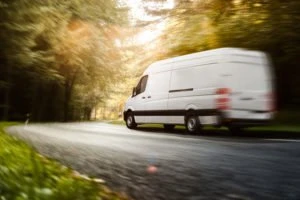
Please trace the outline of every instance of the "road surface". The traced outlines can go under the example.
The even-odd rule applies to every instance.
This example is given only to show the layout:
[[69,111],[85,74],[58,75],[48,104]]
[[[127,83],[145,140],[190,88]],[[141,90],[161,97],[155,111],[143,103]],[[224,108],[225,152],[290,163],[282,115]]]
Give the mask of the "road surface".
[[[91,176],[100,178],[105,180],[107,185],[116,191],[123,193],[136,200],[150,200],[163,199],[170,200],[235,199],[283,199],[300,200],[300,140],[282,137],[276,138],[260,137],[258,132],[255,137],[244,136],[233,137],[223,132],[208,132],[201,136],[186,135],[183,131],[178,130],[174,133],[167,133],[160,129],[147,129],[129,130],[124,126],[93,122],[95,123],[88,123],[46,124],[11,127],[8,132],[25,140],[34,146],[41,153],[47,156],[58,160],[64,164]],[[280,134],[285,137],[285,132]]]

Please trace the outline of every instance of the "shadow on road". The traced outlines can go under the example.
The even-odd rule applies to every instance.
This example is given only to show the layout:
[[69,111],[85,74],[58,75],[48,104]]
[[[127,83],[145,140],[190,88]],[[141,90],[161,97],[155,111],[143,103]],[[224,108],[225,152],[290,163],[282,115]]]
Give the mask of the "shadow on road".
[[137,130],[150,133],[159,133],[163,132],[166,134],[174,135],[191,136],[197,136],[202,137],[200,136],[211,137],[224,137],[233,138],[231,137],[243,139],[244,138],[256,138],[277,139],[299,139],[300,141],[300,132],[278,131],[272,131],[264,130],[266,131],[250,130],[243,130],[240,134],[236,134],[234,135],[227,130],[221,129],[202,130],[200,134],[194,135],[187,133],[184,129],[180,129],[176,128],[172,131],[166,131],[162,128],[156,127],[138,127]]

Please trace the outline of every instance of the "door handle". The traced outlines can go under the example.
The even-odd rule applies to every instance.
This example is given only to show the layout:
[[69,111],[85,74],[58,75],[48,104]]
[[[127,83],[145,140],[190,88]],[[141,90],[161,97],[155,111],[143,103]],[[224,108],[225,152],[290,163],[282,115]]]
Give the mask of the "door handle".
[[240,100],[247,101],[254,100],[254,98],[248,97],[243,97],[245,98],[240,98]]
[[151,96],[148,96],[148,98],[151,98]]

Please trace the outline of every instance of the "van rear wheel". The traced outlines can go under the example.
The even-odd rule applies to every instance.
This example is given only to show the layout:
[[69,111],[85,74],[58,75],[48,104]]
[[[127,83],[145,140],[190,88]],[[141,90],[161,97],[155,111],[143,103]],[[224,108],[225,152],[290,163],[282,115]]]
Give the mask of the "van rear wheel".
[[190,114],[187,114],[185,123],[186,129],[189,133],[195,134],[200,132],[201,128],[201,123],[200,125],[199,117],[193,113],[188,113]]
[[176,125],[170,124],[164,124],[164,130],[166,131],[170,131],[174,130],[175,126]]
[[136,128],[137,126],[136,122],[135,121],[134,116],[132,112],[128,112],[130,113],[127,113],[126,118],[126,124],[127,128],[132,129]]

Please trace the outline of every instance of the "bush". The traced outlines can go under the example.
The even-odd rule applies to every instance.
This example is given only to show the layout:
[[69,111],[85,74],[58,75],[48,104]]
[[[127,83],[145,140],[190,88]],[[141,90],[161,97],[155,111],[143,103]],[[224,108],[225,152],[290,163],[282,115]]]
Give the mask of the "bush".
[[33,148],[13,137],[6,135],[3,129],[9,125],[14,125],[11,123],[2,123],[0,125],[0,199],[3,200],[54,200],[80,200],[119,199],[123,199],[116,194],[107,191],[103,185],[100,185],[94,181],[85,179],[79,176],[70,169],[61,165],[54,161],[45,158],[35,152]]

